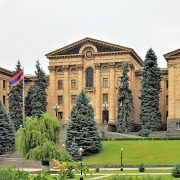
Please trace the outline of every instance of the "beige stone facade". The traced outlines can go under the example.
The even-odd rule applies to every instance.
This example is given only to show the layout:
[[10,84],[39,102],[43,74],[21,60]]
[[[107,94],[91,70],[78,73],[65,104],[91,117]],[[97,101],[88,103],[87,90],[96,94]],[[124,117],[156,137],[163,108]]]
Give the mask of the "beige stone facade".
[[[69,119],[69,114],[74,102],[73,98],[83,89],[85,90],[90,99],[90,101],[94,109],[94,116],[97,123],[101,124],[107,121],[109,125],[113,125],[116,123],[117,111],[117,89],[120,78],[122,74],[122,65],[125,61],[129,63],[129,69],[130,87],[132,90],[134,101],[134,122],[138,124],[139,122],[140,96],[141,80],[142,82],[141,70],[144,62],[141,59],[133,49],[109,43],[90,38],[86,38],[79,41],[57,50],[47,54],[46,56],[49,60],[49,80],[50,84],[48,94],[48,109],[51,113],[55,113],[53,108],[54,104],[58,103],[60,108],[59,113],[63,123],[68,123]],[[168,84],[168,73],[167,69],[162,69],[162,79],[161,86],[162,90],[160,98],[160,108],[162,115],[162,120],[166,121],[168,113],[167,99],[168,95],[167,82]],[[91,68],[93,73],[92,78],[92,85],[87,87],[88,75],[87,69]]]

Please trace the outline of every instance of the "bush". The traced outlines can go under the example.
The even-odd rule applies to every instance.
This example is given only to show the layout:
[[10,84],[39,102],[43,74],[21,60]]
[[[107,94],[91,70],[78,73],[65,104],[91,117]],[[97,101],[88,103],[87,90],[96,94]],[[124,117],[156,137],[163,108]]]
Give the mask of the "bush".
[[67,177],[69,179],[73,179],[75,176],[74,172],[72,170],[68,169],[67,172],[66,178]]
[[12,179],[15,180],[24,179],[28,179],[29,177],[29,173],[25,171],[13,168],[1,168],[0,171],[0,180],[8,180]]
[[141,164],[139,167],[139,172],[145,172],[145,168],[144,164]]
[[173,170],[172,175],[174,177],[178,177],[179,179],[180,175],[180,165],[176,165]]
[[100,170],[101,169],[97,168],[96,167],[95,172],[100,172]]

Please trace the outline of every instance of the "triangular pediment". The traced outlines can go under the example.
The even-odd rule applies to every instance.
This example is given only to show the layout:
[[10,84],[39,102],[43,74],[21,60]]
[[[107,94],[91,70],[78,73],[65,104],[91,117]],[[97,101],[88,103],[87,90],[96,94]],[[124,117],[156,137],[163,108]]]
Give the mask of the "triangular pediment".
[[94,45],[97,49],[98,52],[110,52],[121,51],[125,51],[129,52],[131,49],[126,47],[117,45],[102,41],[90,38],[85,38],[81,40],[64,47],[56,50],[45,55],[48,57],[52,56],[65,55],[79,54],[80,48],[84,45],[89,43],[90,44]]
[[164,58],[168,61],[169,60],[176,59],[180,58],[180,49],[177,49],[177,50],[169,52],[170,53],[164,54]]

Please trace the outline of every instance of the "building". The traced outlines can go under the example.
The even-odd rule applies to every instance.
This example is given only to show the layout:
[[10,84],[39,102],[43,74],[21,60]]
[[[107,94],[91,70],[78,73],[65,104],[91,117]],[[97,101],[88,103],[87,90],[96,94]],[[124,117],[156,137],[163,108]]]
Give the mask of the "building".
[[[138,124],[139,123],[140,97],[141,82],[142,78],[141,74],[143,63],[141,59],[133,49],[126,47],[113,44],[90,38],[86,38],[62,48],[46,54],[46,56],[49,60],[49,80],[50,86],[48,94],[48,102],[49,106],[48,109],[51,113],[55,113],[53,107],[54,104],[58,103],[60,108],[58,113],[63,123],[67,124],[69,120],[69,114],[73,105],[75,102],[76,96],[80,90],[84,89],[90,98],[90,101],[94,109],[95,121],[99,124],[108,123],[109,127],[113,128],[116,122],[117,112],[117,88],[120,82],[120,78],[122,74],[122,65],[124,62],[128,62],[130,66],[129,76],[130,78],[130,87],[132,91],[134,99],[134,122]],[[161,86],[162,90],[160,98],[160,109],[162,116],[162,120],[166,121],[168,114],[168,73],[167,69],[162,69],[162,79]]]
[[7,111],[8,109],[8,96],[10,88],[9,84],[9,80],[13,75],[12,71],[10,71],[4,68],[0,67],[0,100],[4,106]]

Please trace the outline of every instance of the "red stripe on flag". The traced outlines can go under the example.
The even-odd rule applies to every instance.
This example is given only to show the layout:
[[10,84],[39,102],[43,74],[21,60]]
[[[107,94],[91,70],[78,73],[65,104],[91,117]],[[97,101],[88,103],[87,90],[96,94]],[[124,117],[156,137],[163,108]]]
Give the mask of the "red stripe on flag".
[[15,76],[14,76],[9,80],[11,81],[17,78],[23,71],[23,68],[22,70],[18,72]]

